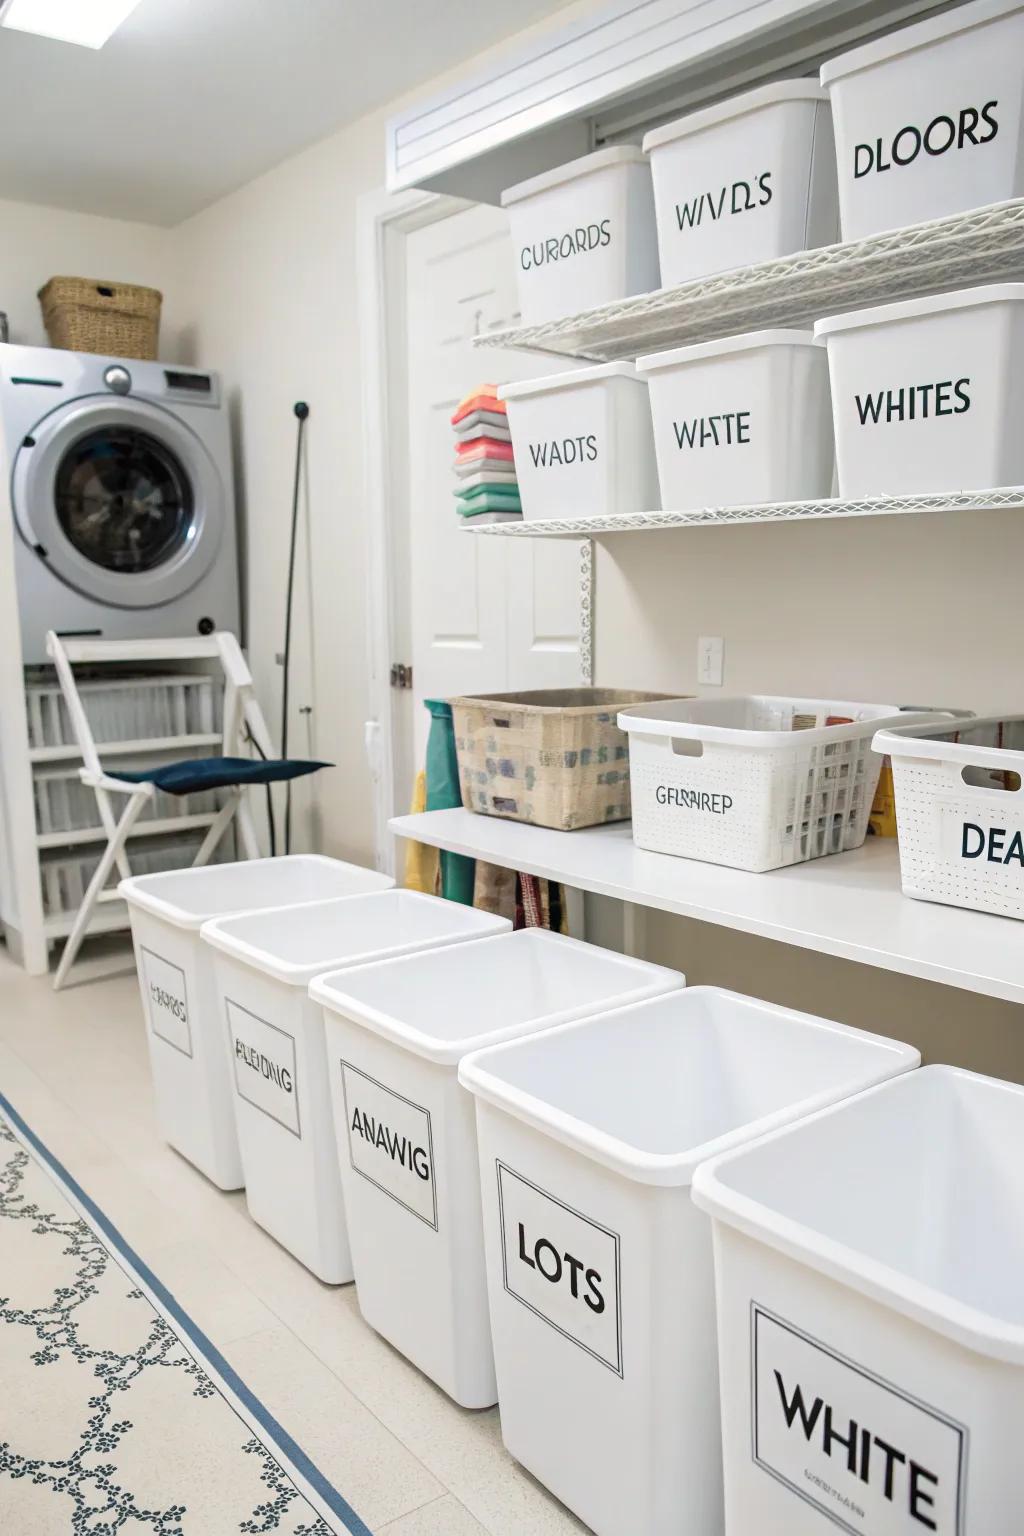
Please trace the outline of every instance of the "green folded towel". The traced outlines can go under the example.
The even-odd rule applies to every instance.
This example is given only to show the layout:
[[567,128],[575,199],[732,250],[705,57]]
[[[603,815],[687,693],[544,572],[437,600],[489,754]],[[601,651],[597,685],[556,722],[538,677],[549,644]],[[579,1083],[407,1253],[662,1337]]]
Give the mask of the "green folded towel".
[[519,497],[518,483],[514,482],[508,483],[496,481],[469,487],[458,486],[453,492],[458,501],[467,503],[486,495],[498,496],[518,501]]
[[483,489],[471,498],[456,497],[456,509],[460,516],[467,518],[486,512],[504,512],[511,513],[522,512],[521,504],[518,494],[498,494],[490,489]]

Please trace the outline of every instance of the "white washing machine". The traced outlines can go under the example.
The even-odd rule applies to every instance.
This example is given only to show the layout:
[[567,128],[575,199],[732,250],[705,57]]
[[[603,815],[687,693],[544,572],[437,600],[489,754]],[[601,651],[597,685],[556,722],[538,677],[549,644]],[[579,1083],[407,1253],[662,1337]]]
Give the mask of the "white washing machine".
[[234,498],[227,413],[216,374],[157,363],[0,344],[0,406],[14,528],[15,567],[24,664],[44,663],[46,630],[116,639],[178,636],[240,629]]

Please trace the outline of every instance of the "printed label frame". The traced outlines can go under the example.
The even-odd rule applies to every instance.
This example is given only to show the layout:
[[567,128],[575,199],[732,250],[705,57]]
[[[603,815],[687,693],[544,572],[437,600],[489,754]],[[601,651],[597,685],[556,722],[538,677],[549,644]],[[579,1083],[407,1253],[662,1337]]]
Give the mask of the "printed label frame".
[[[394,1201],[435,1233],[439,1231],[436,1168],[433,1144],[431,1112],[424,1106],[391,1088],[368,1073],[340,1057],[342,1102],[345,1110],[346,1137],[350,1166],[354,1172]],[[427,1129],[427,1146],[431,1176],[430,1181],[433,1212],[433,1221],[428,1220],[424,1215],[357,1165],[353,1156],[351,1122],[345,1074],[347,1070],[352,1072],[383,1092],[400,1101],[425,1116]]]
[[[525,1307],[541,1320],[614,1374],[624,1381],[622,1300],[621,1281],[621,1237],[617,1232],[581,1212],[524,1176],[496,1157],[499,1226],[502,1258],[503,1286],[507,1294]],[[555,1322],[516,1291],[509,1283],[508,1258],[505,1238],[504,1195],[502,1184],[502,1173],[507,1174],[582,1222],[611,1239],[614,1244],[617,1365],[613,1363]]]
[[757,1330],[758,1320],[761,1316],[837,1363],[942,1424],[956,1433],[958,1441],[955,1532],[950,1536],[965,1536],[966,1504],[966,1476],[969,1435],[968,1427],[834,1349],[775,1313],[752,1298],[750,1304],[750,1378],[751,1456],[753,1463],[789,1491],[851,1536],[866,1536],[866,1527],[852,1525],[834,1510],[802,1489],[758,1455]]
[[[190,1060],[194,1060],[194,1051],[190,1021],[190,1009],[187,992],[187,983],[184,969],[145,945],[140,944],[140,951],[145,956],[149,956],[178,973],[181,977],[182,993],[186,1016],[184,1021],[189,1047],[186,1051],[176,1042],[156,1028],[154,1021],[154,1010],[151,1004],[151,998],[147,997],[146,1004],[146,1011],[151,1031],[154,1036]],[[144,975],[147,991],[151,984],[144,965]]]

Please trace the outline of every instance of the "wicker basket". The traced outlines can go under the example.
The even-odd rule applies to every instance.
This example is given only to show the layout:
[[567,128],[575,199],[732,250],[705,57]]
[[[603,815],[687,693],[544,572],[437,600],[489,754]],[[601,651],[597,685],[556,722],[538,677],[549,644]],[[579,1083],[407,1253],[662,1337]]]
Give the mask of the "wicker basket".
[[152,288],[74,277],[52,277],[38,294],[50,345],[57,348],[124,358],[152,360],[157,356],[162,293]]
[[563,830],[628,819],[630,815],[628,742],[616,723],[617,711],[630,705],[665,699],[669,695],[593,688],[498,694],[486,699],[464,697],[451,700],[463,804],[476,812]]

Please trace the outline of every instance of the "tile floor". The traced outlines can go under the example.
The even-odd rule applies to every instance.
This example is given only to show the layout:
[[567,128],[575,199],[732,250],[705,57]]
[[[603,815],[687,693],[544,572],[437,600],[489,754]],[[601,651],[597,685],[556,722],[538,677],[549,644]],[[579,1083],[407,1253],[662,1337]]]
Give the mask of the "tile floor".
[[378,1536],[565,1536],[587,1530],[510,1459],[502,1447],[497,1410],[470,1413],[457,1407],[362,1322],[352,1286],[330,1289],[316,1280],[248,1219],[243,1194],[223,1195],[160,1141],[154,1122],[143,1023],[134,972],[75,984],[55,995],[47,978],[29,978],[0,952],[0,1089],[122,1232],[249,1384]]

